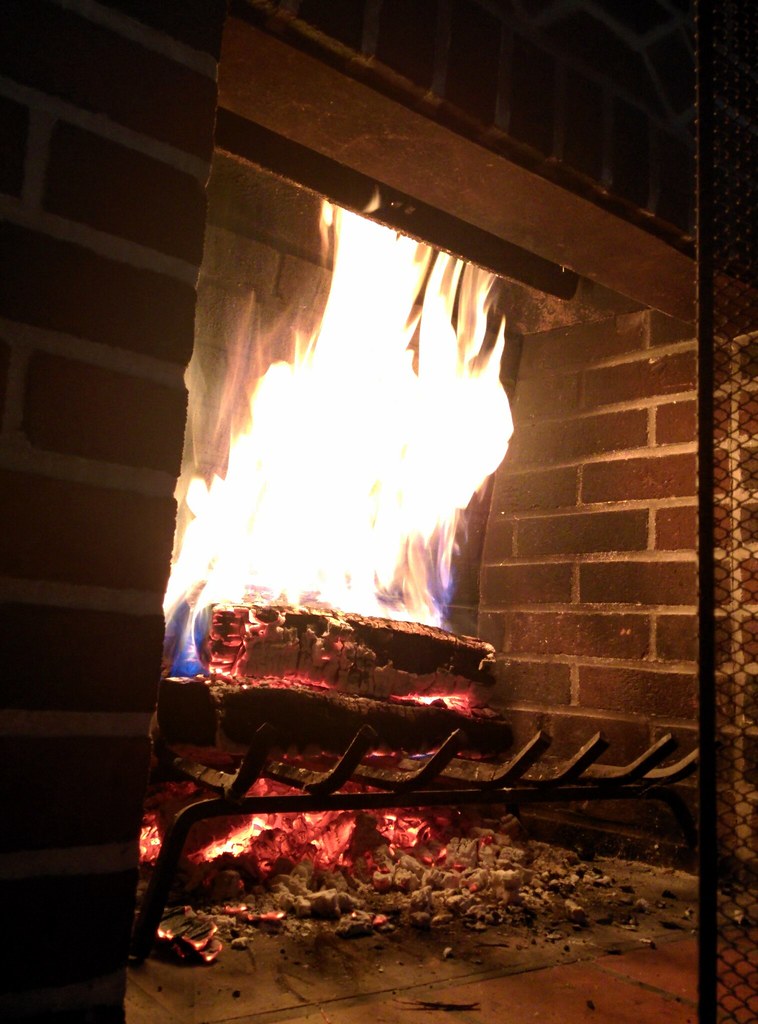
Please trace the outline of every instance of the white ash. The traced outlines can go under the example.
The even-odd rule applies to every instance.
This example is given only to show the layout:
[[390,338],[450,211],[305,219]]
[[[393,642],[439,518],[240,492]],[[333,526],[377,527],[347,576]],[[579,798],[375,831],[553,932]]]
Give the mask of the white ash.
[[465,836],[452,836],[445,845],[431,840],[412,849],[394,849],[374,831],[374,845],[355,854],[349,867],[321,871],[306,859],[294,866],[288,862],[263,885],[220,861],[205,866],[204,892],[221,941],[235,950],[251,947],[264,934],[288,934],[304,938],[314,929],[331,929],[339,938],[355,940],[408,927],[453,938],[460,928],[479,934],[498,927],[500,935],[532,935],[526,941],[566,942],[568,938],[611,924],[628,932],[636,932],[640,916],[651,920],[663,910],[682,919],[678,927],[686,928],[690,909],[676,904],[674,892],[659,889],[660,898],[638,894],[632,886],[619,884],[608,868],[581,861],[575,853],[527,840],[518,832],[518,823],[510,816],[487,827],[469,828]]

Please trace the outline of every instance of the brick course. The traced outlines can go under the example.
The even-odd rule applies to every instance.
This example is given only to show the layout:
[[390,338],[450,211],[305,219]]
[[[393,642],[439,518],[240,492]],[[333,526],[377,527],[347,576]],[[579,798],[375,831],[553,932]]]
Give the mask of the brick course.
[[163,592],[167,581],[174,530],[174,499],[154,498],[132,493],[17,472],[3,471],[0,475],[0,516],[6,524],[0,543],[0,572],[11,577]]
[[591,563],[580,566],[580,601],[594,603],[621,603],[653,605],[693,605],[697,581],[696,566],[694,562],[648,562],[621,561],[612,563]]
[[140,379],[43,352],[32,354],[28,367],[23,428],[32,444],[46,450],[77,455],[91,459],[162,470],[174,476],[178,475],[186,412],[186,395],[184,389],[173,389]]
[[[192,351],[195,298],[194,287],[145,269],[134,267],[99,255],[79,245],[47,237],[39,232],[5,222],[0,225],[0,262],[5,269],[0,279],[0,316],[153,356],[185,365]],[[34,275],[27,273],[34,266]]]
[[625,669],[590,666],[581,666],[579,672],[580,679],[579,690],[582,706],[627,712],[632,708],[639,714],[646,717],[670,717],[687,719],[695,717],[697,706],[697,679],[694,673],[655,672],[636,669]]
[[643,510],[578,513],[519,520],[517,524],[517,552],[520,557],[532,557],[540,555],[573,554],[646,550],[647,542],[647,513]]
[[639,659],[646,657],[649,649],[649,625],[647,616],[621,613],[551,612],[514,612],[507,615],[505,653],[522,654],[593,656],[602,653],[605,658]]
[[581,493],[582,499],[586,503],[629,500],[660,499],[691,496],[695,493],[696,465],[694,452],[656,457],[622,459],[594,463],[584,467]]

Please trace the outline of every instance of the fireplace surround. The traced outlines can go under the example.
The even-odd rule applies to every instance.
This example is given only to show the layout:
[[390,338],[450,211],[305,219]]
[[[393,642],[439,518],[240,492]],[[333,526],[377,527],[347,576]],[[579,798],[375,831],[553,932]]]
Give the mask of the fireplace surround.
[[[672,725],[687,746],[695,743],[695,379],[690,225],[671,181],[676,161],[660,159],[669,134],[673,152],[683,152],[659,115],[648,154],[649,187],[640,199],[639,175],[622,171],[623,145],[613,143],[608,121],[637,126],[645,104],[628,104],[629,82],[600,95],[604,140],[581,145],[557,116],[547,143],[531,125],[548,123],[545,112],[503,107],[505,90],[497,54],[494,126],[485,87],[473,91],[455,45],[443,100],[439,57],[453,28],[439,28],[426,85],[415,83],[400,37],[380,22],[375,62],[356,56],[355,41],[330,34],[317,4],[304,4],[297,21],[291,5],[239,4],[226,21],[215,156],[211,165],[223,4],[47,3],[5,4],[3,39],[15,41],[5,60],[1,107],[12,154],[3,171],[5,277],[1,297],[4,384],[3,463],[7,522],[4,577],[8,646],[3,741],[8,805],[15,808],[3,841],[3,894],[19,929],[9,965],[15,986],[0,1005],[8,1013],[73,1020],[87,1006],[93,1020],[118,1020],[135,879],[135,841],[147,770],[149,717],[154,705],[163,625],[160,607],[174,528],[173,486],[178,473],[186,406],[181,376],[192,352],[197,289],[200,317],[230,317],[231,280],[207,260],[240,244],[244,258],[266,243],[263,214],[291,190],[289,160],[301,145],[328,161],[300,176],[301,185],[335,164],[379,184],[393,210],[417,233],[426,208],[441,209],[474,231],[481,258],[506,258],[513,350],[521,347],[513,406],[522,428],[472,532],[456,611],[500,652],[498,703],[524,735],[538,723],[570,745],[589,721],[601,723],[631,755]],[[646,841],[660,826],[608,809],[600,821],[585,812],[532,825],[591,842]],[[279,254],[268,292],[272,307],[315,262],[301,236]],[[258,214],[230,226],[212,200],[225,176],[258,189]],[[574,298],[549,295],[538,284],[563,267],[578,289]],[[53,894],[62,912],[41,938],[31,924]],[[555,72],[589,100],[597,94],[571,67]],[[294,127],[273,154],[260,144],[265,135],[282,139],[281,117]],[[342,88],[361,112],[350,129]],[[211,211],[206,232],[204,185],[210,171]],[[519,268],[519,249],[546,262]],[[73,63],[70,54],[87,50],[93,62]],[[439,244],[461,249],[442,229]],[[196,288],[205,235],[206,265]],[[544,152],[559,140],[561,158]],[[257,161],[245,148],[257,137]]]

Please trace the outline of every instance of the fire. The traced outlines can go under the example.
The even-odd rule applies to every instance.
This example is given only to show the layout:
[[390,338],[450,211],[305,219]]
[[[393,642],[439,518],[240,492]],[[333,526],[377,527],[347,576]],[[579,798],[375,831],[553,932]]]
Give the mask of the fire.
[[360,217],[324,204],[322,229],[334,235],[334,265],[330,293],[320,326],[311,338],[294,337],[292,361],[274,360],[261,378],[251,383],[248,423],[232,439],[225,474],[193,479],[185,499],[191,517],[180,541],[165,600],[169,636],[184,631],[190,658],[174,665],[174,671],[201,670],[192,639],[198,617],[215,602],[240,600],[252,593],[285,603],[324,603],[340,609],[440,625],[451,586],[451,564],[459,518],[473,495],[503,458],[513,427],[507,399],[498,379],[504,343],[504,322],[493,337],[487,322],[495,276]]

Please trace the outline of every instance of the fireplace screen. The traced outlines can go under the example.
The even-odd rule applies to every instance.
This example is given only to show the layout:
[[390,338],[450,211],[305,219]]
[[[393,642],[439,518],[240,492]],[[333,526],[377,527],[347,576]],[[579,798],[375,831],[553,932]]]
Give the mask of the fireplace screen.
[[[714,522],[715,676],[715,812],[719,890],[711,909],[707,889],[713,885],[706,844],[704,863],[703,975],[700,995],[705,1015],[714,997],[719,1011],[711,1019],[740,1022],[754,1021],[758,1013],[756,974],[758,963],[755,944],[758,751],[758,705],[755,694],[758,671],[758,559],[758,450],[756,436],[758,352],[758,300],[755,258],[756,127],[758,123],[754,71],[758,57],[754,11],[748,2],[714,5],[700,18],[701,74],[701,332],[705,349],[713,331]],[[711,938],[707,910],[715,912],[717,941]],[[704,700],[704,726],[710,708]],[[704,518],[709,527],[710,509],[705,509]]]

